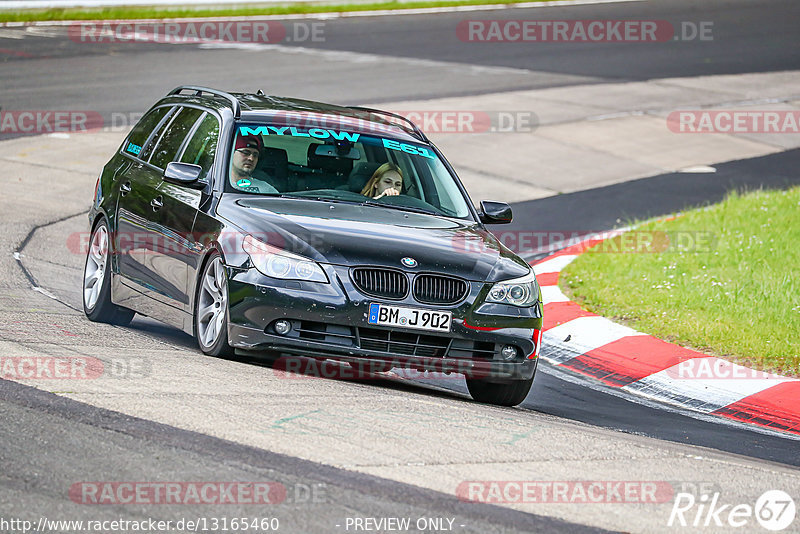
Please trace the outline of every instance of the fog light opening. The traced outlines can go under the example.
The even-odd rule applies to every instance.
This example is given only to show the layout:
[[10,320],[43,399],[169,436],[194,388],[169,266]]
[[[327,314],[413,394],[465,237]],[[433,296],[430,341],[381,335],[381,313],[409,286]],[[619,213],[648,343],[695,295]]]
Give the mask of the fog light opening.
[[517,358],[518,352],[517,348],[511,345],[507,345],[502,348],[501,352],[501,356],[503,360],[507,360],[508,361],[513,360]]
[[288,334],[291,330],[291,323],[286,320],[279,320],[274,323],[274,328],[275,332],[279,335],[284,335]]

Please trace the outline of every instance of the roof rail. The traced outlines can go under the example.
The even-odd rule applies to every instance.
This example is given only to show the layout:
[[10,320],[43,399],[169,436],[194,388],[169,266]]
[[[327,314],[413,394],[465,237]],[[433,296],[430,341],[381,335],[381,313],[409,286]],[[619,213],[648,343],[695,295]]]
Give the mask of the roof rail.
[[229,93],[215,89],[199,86],[179,86],[172,90],[168,95],[178,95],[184,91],[194,91],[195,96],[202,96],[203,93],[207,93],[222,97],[228,100],[231,104],[234,118],[238,120],[241,116],[241,103],[236,97]]
[[369,113],[387,116],[399,119],[410,125],[416,136],[423,141],[430,142],[426,136],[413,121],[401,115],[394,113],[377,109],[357,106],[347,106],[348,109],[359,111],[364,111]]

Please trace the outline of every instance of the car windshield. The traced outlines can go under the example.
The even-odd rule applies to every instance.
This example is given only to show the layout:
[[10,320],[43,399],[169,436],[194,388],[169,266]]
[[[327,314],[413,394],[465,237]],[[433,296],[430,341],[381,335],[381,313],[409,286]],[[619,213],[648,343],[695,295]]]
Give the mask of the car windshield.
[[239,123],[231,149],[229,178],[226,182],[226,191],[244,192],[256,195],[295,197],[329,201],[349,202],[459,218],[470,218],[467,201],[448,170],[432,148],[420,143],[332,128],[305,128],[266,123]]

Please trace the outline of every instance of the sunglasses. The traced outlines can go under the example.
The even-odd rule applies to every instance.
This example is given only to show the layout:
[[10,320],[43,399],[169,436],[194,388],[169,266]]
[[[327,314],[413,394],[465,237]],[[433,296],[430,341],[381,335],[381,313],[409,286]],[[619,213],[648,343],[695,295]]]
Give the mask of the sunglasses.
[[254,149],[242,148],[238,149],[235,151],[240,153],[245,157],[250,157],[257,158],[259,155],[259,151]]

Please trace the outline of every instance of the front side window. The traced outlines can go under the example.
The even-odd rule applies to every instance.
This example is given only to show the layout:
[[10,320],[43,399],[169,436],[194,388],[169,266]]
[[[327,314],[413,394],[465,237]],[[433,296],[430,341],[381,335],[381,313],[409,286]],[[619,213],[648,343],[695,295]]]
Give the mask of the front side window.
[[467,201],[450,173],[431,147],[418,142],[328,128],[303,128],[272,124],[239,123],[236,128],[231,153],[229,175],[225,190],[265,195],[276,195],[359,203],[460,218],[471,217]]
[[216,153],[220,129],[218,120],[214,116],[209,113],[201,121],[192,137],[189,141],[184,151],[180,161],[186,163],[198,165],[202,168],[201,179],[206,178],[213,165],[214,160]]

